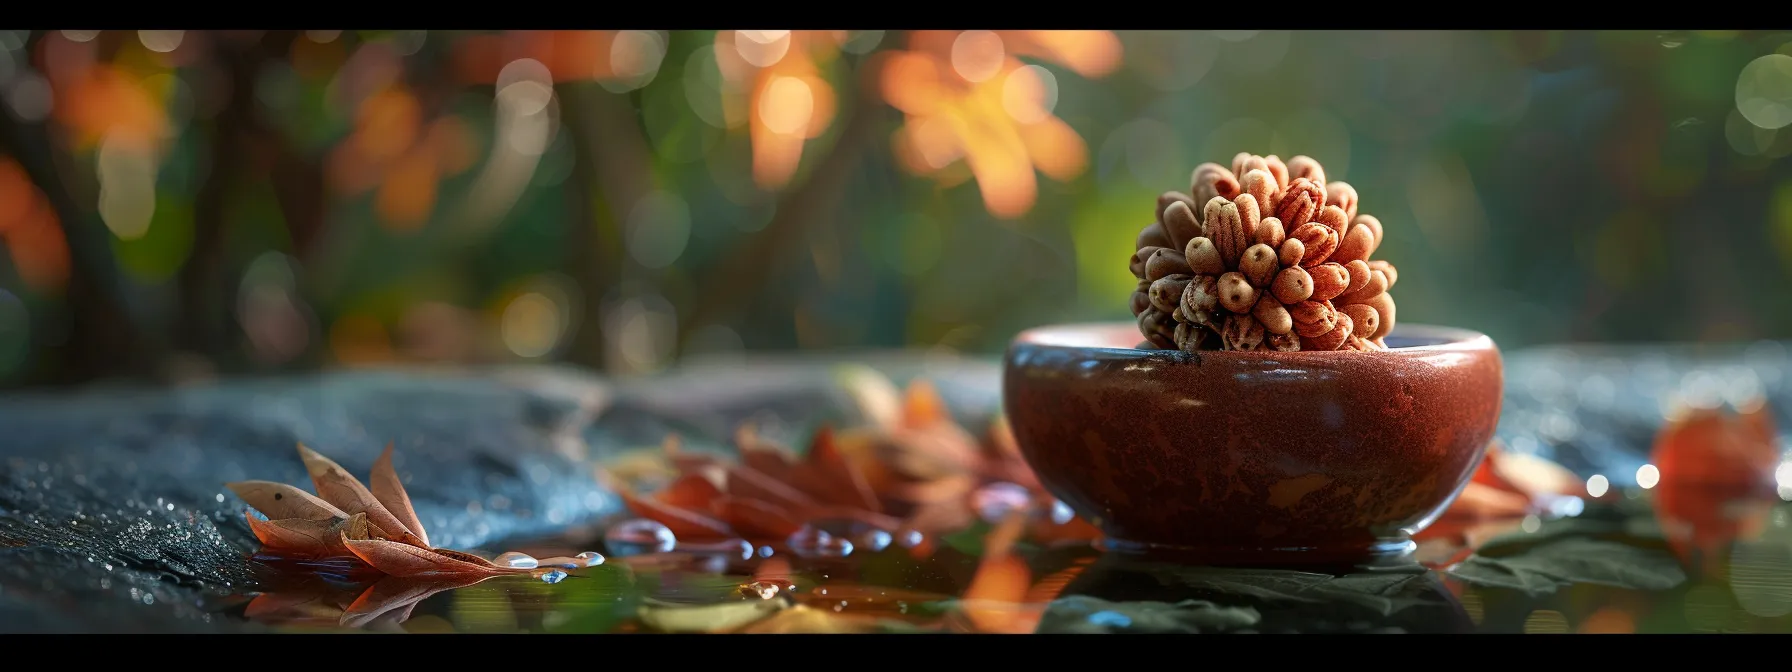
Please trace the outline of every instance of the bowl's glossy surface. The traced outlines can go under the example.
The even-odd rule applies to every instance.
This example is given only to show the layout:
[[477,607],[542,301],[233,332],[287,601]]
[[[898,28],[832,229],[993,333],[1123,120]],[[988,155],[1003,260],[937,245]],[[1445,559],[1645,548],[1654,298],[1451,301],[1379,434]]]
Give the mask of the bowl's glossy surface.
[[1021,333],[1009,348],[1004,375],[1004,405],[1020,447],[1044,484],[1070,507],[1101,525],[1112,548],[1189,555],[1215,563],[1294,564],[1362,562],[1411,550],[1410,535],[1436,518],[1468,481],[1495,429],[1500,409],[1503,378],[1500,354],[1489,337],[1462,330],[1404,324],[1386,339],[1390,349],[1382,352],[1204,352],[1199,355],[1133,348],[1141,339],[1132,323],[1049,326]]

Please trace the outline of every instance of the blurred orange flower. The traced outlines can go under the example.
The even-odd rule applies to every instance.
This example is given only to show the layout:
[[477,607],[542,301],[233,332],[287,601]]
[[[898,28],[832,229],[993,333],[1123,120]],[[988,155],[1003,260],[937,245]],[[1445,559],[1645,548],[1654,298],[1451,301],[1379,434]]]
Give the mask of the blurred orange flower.
[[1024,64],[1018,57],[1025,56],[1059,64],[1085,77],[1101,77],[1113,71],[1120,62],[1121,46],[1117,37],[1109,31],[918,31],[910,35],[908,49],[889,56],[878,75],[884,99],[907,115],[893,142],[900,161],[909,170],[951,184],[963,179],[963,172],[950,170],[962,161],[978,184],[988,211],[1001,218],[1015,218],[1029,211],[1037,198],[1036,170],[1058,181],[1068,181],[1086,169],[1087,147],[1078,134],[1051,112],[1057,98],[1055,82],[1045,69]]
[[70,268],[69,251],[58,219],[49,202],[23,169],[11,159],[0,157],[0,238],[10,253],[14,267],[21,280],[38,290],[49,291],[59,290],[66,282]]
[[753,156],[753,172],[756,183],[765,188],[778,188],[787,184],[797,170],[806,141],[820,136],[830,125],[837,110],[836,91],[822,75],[821,66],[834,58],[847,38],[847,31],[736,30],[716,32],[715,52],[718,68],[723,76],[724,111],[729,127],[748,126]]

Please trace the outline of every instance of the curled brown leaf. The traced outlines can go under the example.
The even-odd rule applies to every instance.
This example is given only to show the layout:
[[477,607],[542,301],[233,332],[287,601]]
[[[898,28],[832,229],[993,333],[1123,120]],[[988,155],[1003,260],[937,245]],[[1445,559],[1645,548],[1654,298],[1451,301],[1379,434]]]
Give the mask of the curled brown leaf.
[[429,546],[427,534],[420,520],[413,509],[411,502],[392,464],[393,444],[388,443],[380,457],[375,461],[370,474],[371,494],[404,528],[412,534],[425,546]]
[[297,449],[320,497],[348,513],[366,513],[369,521],[388,538],[395,539],[414,546],[427,548],[427,544],[413,534],[364,486],[345,469],[335,462],[302,444],[298,444]]

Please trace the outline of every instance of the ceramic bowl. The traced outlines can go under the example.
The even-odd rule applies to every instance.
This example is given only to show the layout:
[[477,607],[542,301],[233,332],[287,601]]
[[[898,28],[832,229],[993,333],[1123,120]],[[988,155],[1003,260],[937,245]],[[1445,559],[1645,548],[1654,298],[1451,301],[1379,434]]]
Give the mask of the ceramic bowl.
[[1004,407],[1023,454],[1048,490],[1102,529],[1112,550],[1193,557],[1210,564],[1293,565],[1367,562],[1411,552],[1410,536],[1439,516],[1469,480],[1495,430],[1501,406],[1503,374],[1499,350],[1487,336],[1465,330],[1403,324],[1385,339],[1390,349],[1377,352],[1182,352],[1140,349],[1136,324],[1127,323],[1048,326],[1021,333],[1011,345],[1004,366]]

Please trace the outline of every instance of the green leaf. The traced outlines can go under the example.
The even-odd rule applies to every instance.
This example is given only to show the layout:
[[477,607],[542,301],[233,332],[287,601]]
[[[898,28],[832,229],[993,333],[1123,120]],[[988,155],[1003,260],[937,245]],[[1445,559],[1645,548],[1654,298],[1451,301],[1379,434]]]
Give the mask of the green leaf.
[[1248,597],[1272,604],[1304,603],[1308,604],[1345,603],[1358,605],[1383,616],[1388,616],[1410,607],[1422,605],[1429,602],[1405,594],[1409,584],[1429,580],[1428,572],[1418,567],[1335,576],[1330,574],[1289,570],[1188,567],[1166,568],[1153,571],[1161,583],[1232,596]]
[[1226,606],[1203,600],[1186,600],[1172,604],[1163,602],[1112,602],[1088,596],[1072,596],[1053,601],[1042,618],[1036,632],[1051,634],[1160,633],[1193,633],[1234,631],[1255,626],[1261,621],[1261,615],[1255,608]]

